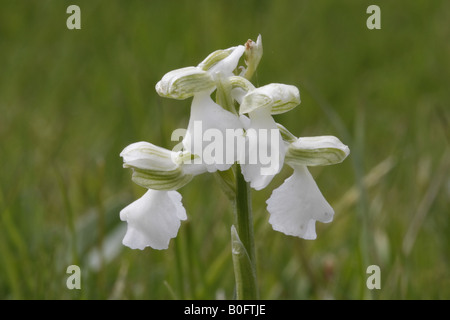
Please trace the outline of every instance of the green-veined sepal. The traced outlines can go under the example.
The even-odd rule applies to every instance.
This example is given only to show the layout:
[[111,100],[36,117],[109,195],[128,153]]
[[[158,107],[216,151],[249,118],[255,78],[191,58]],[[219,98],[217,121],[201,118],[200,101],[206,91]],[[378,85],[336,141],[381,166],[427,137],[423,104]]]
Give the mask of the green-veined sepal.
[[160,96],[181,100],[188,98],[199,92],[213,90],[215,83],[213,79],[209,73],[197,67],[186,67],[171,71],[164,75],[162,79],[157,83],[155,89]]
[[174,152],[147,142],[137,142],[128,146],[122,151],[120,155],[123,159],[125,168],[131,168],[133,171],[132,180],[137,184],[148,189],[161,190],[175,190],[180,188],[186,184],[192,179],[193,175],[184,172],[181,160],[186,157],[190,157],[190,155]]
[[281,84],[277,83],[273,83],[255,89],[250,91],[243,97],[239,112],[241,114],[249,113],[259,108],[270,107],[271,109],[271,114],[278,114],[286,112],[294,108],[300,104],[300,94],[298,88],[292,85]]
[[350,153],[348,146],[344,145],[339,139],[333,136],[320,136],[316,137],[302,137],[291,143],[290,143],[285,156],[285,160],[288,164],[310,166],[321,166],[335,164],[342,162]]

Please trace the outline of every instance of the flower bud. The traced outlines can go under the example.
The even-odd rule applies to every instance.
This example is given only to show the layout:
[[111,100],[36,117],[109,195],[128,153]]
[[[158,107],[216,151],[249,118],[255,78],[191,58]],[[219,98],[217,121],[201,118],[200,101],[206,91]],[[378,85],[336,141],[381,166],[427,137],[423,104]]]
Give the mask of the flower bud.
[[250,39],[246,42],[245,47],[245,60],[247,67],[247,68],[244,75],[245,78],[250,79],[256,70],[257,67],[261,59],[263,54],[263,50],[262,41],[261,35],[259,35],[257,39],[256,43]]

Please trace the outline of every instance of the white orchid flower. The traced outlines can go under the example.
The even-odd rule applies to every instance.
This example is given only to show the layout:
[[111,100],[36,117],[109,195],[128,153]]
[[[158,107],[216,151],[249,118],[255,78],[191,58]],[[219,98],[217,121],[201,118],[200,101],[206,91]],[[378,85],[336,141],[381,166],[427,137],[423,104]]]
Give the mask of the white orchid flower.
[[278,188],[274,190],[270,198],[266,201],[267,205],[267,209],[270,214],[269,222],[272,226],[274,230],[279,231],[287,235],[295,236],[306,239],[316,239],[315,221],[319,221],[325,223],[331,222],[334,215],[334,210],[329,204],[323,196],[309,171],[306,166],[328,165],[342,162],[348,155],[350,151],[348,147],[340,142],[336,137],[330,136],[322,136],[320,137],[312,137],[300,138],[290,143],[286,153],[285,160],[294,170],[293,174]]
[[[291,110],[300,103],[300,94],[298,89],[294,86],[274,83],[257,88],[253,88],[249,85],[245,83],[241,83],[235,89],[243,89],[235,92],[237,99],[241,101],[239,112],[241,116],[241,121],[248,122],[245,127],[249,146],[246,162],[240,166],[245,180],[250,183],[251,187],[257,190],[265,188],[272,180],[275,175],[279,173],[283,166],[285,154],[285,146],[278,126],[271,115],[281,113]],[[252,135],[257,135],[257,143],[251,143]],[[246,117],[242,115],[246,113],[249,115],[249,120],[245,121]],[[246,94],[242,96],[242,90],[249,90]],[[257,157],[257,162],[251,159]]]
[[234,76],[233,72],[237,67],[239,60],[245,51],[245,47],[241,45],[224,50],[218,50],[212,53],[197,66],[178,69],[168,73],[156,84],[156,90],[161,96],[182,99],[193,97],[188,127],[182,143],[186,151],[196,156],[195,162],[187,160],[196,170],[212,172],[225,170],[229,169],[236,159],[237,155],[227,161],[225,150],[227,146],[225,142],[226,130],[237,130],[243,134],[243,127],[237,115],[225,109],[213,101],[210,95],[223,80]]
[[191,157],[190,153],[175,152],[159,147],[147,142],[137,142],[126,147],[120,154],[124,162],[123,167],[133,169],[132,180],[137,184],[149,189],[142,197],[129,205],[121,211],[120,218],[128,223],[127,232],[123,240],[123,244],[133,249],[143,249],[148,246],[157,249],[166,249],[171,238],[176,236],[182,220],[186,220],[186,213],[181,201],[181,194],[174,190],[179,189],[190,181],[193,176],[203,172],[196,172],[188,165],[184,165],[184,160]]
[[240,58],[243,54],[245,50],[245,46],[241,46],[234,47],[224,50],[218,50],[212,53],[197,66],[191,66],[173,70],[165,74],[161,80],[156,84],[155,88],[159,96],[182,100],[194,96],[198,93],[203,92],[207,92],[212,93],[216,87],[217,77],[221,76],[226,77],[234,76],[233,72],[236,68]]

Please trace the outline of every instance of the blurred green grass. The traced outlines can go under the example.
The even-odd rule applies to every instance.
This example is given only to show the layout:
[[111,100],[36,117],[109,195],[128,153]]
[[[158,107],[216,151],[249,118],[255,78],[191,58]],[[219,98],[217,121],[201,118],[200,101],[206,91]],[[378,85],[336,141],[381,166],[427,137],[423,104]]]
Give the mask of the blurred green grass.
[[[120,245],[125,226],[119,219],[119,210],[145,192],[131,182],[129,170],[123,169],[119,153],[127,144],[143,140],[171,148],[170,136],[174,129],[187,126],[190,102],[161,99],[153,86],[169,70],[198,63],[213,50],[230,47],[262,34],[265,52],[256,76],[256,85],[278,82],[296,85],[301,91],[302,105],[276,119],[298,136],[335,135],[351,147],[351,156],[341,165],[310,169],[320,188],[337,213],[331,224],[318,224],[318,238],[314,241],[300,240],[271,230],[264,200],[291,173],[286,167],[267,189],[253,193],[253,202],[260,291],[263,299],[450,299],[449,169],[450,161],[449,105],[450,31],[448,24],[450,5],[449,1],[376,1],[381,8],[382,30],[366,29],[366,9],[373,1],[187,1],[73,1],[81,7],[82,30],[66,29],[68,1],[1,1],[0,21],[0,243],[0,299],[207,299],[232,298],[234,285],[230,243],[233,210],[212,175],[201,175],[180,190],[189,217],[167,251],[134,251]],[[75,263],[82,269],[82,290],[66,289],[66,268]],[[366,287],[366,267],[374,263],[381,267],[381,290],[370,291]]]

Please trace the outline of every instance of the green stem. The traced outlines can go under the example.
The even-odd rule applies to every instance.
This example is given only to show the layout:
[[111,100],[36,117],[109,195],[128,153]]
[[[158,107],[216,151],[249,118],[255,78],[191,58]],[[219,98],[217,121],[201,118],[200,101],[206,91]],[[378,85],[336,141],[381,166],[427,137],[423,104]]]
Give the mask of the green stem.
[[[239,163],[236,167],[236,217],[237,231],[238,237],[233,237],[233,254],[237,291],[237,299],[253,300],[258,299],[258,294],[256,276],[256,263],[254,239],[253,226],[251,199],[251,191],[247,182],[245,181],[240,169]],[[242,245],[244,253],[239,251],[239,255],[236,254],[236,244]],[[245,284],[246,288],[242,288]]]
[[253,265],[255,265],[255,252],[254,243],[253,224],[252,211],[251,194],[251,190],[248,184],[245,180],[241,172],[239,163],[236,168],[236,216],[237,228],[238,234],[242,243],[243,243]]

